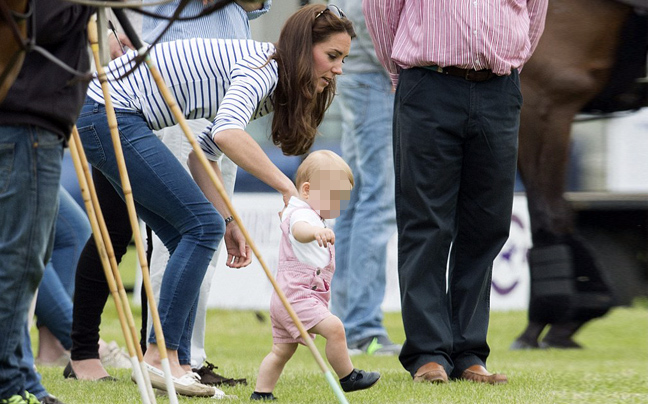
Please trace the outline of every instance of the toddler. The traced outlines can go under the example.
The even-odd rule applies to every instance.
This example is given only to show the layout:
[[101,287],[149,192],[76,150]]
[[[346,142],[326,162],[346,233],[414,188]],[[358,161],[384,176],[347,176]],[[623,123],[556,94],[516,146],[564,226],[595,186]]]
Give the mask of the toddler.
[[[331,151],[322,150],[311,153],[297,169],[296,182],[299,198],[292,197],[282,215],[279,265],[276,279],[300,320],[314,339],[314,334],[322,335],[326,340],[326,357],[340,379],[341,388],[346,392],[370,388],[380,379],[380,373],[354,369],[348,354],[345,332],[342,322],[328,310],[330,295],[330,284],[335,267],[335,254],[334,250],[335,234],[326,224],[325,219],[337,218],[350,200],[350,192],[354,182],[351,170],[341,157]],[[292,357],[299,343],[305,344],[298,329],[283,306],[277,294],[273,292],[270,308],[273,338],[272,350],[261,363],[255,389],[250,398],[254,400],[276,400],[272,392],[287,361]]]

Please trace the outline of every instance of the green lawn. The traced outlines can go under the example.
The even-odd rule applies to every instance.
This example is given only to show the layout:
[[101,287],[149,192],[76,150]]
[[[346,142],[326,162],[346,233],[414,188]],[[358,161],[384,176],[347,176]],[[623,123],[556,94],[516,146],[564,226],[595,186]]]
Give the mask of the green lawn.
[[[353,357],[354,365],[359,368],[380,371],[383,378],[373,389],[347,394],[349,403],[643,403],[648,403],[648,314],[646,302],[638,302],[633,308],[617,308],[603,319],[595,321],[579,332],[577,340],[587,349],[573,350],[508,351],[508,346],[526,324],[525,312],[493,312],[489,337],[492,350],[488,369],[508,374],[510,383],[503,386],[489,386],[463,382],[452,382],[446,385],[415,384],[395,357]],[[253,389],[259,363],[271,348],[271,327],[266,313],[266,321],[260,321],[254,312],[212,310],[208,317],[208,358],[219,367],[218,372],[226,376],[248,378],[248,386],[226,387],[225,391],[246,402]],[[43,384],[67,404],[138,403],[139,396],[127,370],[111,371],[120,381],[113,383],[82,382],[62,379],[62,368],[42,368]],[[336,399],[306,347],[300,347],[294,358],[289,362],[275,390],[275,394],[282,403],[337,403]],[[107,340],[123,341],[116,314],[111,303],[103,317],[102,336]],[[394,313],[386,315],[385,323],[394,341],[402,342],[404,338],[400,316]],[[180,402],[206,403],[214,400],[181,397]],[[323,355],[323,338],[317,338],[316,343]],[[159,403],[168,403],[168,398],[158,398]],[[139,309],[134,309],[134,315],[139,319]]]

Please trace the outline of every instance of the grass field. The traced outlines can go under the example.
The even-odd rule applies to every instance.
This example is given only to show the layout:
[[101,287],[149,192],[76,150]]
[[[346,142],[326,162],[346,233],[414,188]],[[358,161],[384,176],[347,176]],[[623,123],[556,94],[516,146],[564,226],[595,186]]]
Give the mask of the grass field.
[[[492,350],[488,364],[490,370],[508,374],[509,385],[489,386],[463,382],[452,382],[446,385],[415,384],[395,357],[353,356],[354,365],[359,368],[382,372],[382,379],[374,388],[345,395],[350,403],[579,403],[648,403],[648,303],[640,301],[631,308],[617,308],[604,318],[593,322],[578,333],[577,339],[586,349],[570,350],[509,351],[508,346],[527,323],[525,312],[492,312],[489,340]],[[247,378],[248,386],[224,387],[226,392],[246,402],[253,389],[259,363],[271,347],[271,331],[269,320],[259,321],[254,312],[213,310],[209,312],[207,348],[209,360],[219,367],[217,372],[229,377]],[[62,368],[42,368],[43,384],[67,404],[108,404],[141,402],[128,370],[110,370],[119,382],[85,382],[62,379]],[[280,403],[337,403],[336,399],[306,347],[300,347],[295,356],[288,364],[275,390]],[[123,346],[123,340],[112,301],[103,316],[102,335],[106,340],[116,339]],[[400,315],[391,313],[386,315],[385,323],[394,341],[402,342],[404,338]],[[180,397],[180,402],[205,403],[215,400]],[[323,355],[323,338],[317,338],[316,343]],[[158,402],[167,403],[169,398],[161,397]]]

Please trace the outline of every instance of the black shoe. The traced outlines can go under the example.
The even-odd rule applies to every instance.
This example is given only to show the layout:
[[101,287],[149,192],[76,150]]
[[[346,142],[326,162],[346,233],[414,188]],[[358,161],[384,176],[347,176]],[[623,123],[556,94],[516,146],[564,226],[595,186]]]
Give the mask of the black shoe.
[[206,385],[219,386],[223,385],[234,386],[240,384],[247,385],[246,378],[240,379],[227,378],[218,374],[213,371],[219,368],[209,362],[205,361],[206,365],[198,369],[191,369],[194,373],[198,374],[201,383]]
[[[64,369],[63,374],[64,378],[68,379],[78,379],[71,365],[71,362],[68,362],[67,366]],[[95,381],[117,381],[117,379],[109,375],[98,379]]]
[[379,372],[366,372],[362,370],[354,369],[351,374],[344,378],[345,379],[340,379],[340,384],[344,392],[351,392],[366,389],[371,387],[377,383],[381,377]]
[[49,395],[45,397],[41,399],[40,398],[40,403],[43,404],[65,404],[59,400],[54,396],[53,395]]
[[278,399],[270,392],[271,393],[259,393],[254,391],[250,397],[250,401],[251,400],[274,401]]
[[65,368],[64,367],[63,374],[64,378],[78,379],[77,378],[77,377],[73,369],[72,370],[71,362],[68,362],[68,363]]

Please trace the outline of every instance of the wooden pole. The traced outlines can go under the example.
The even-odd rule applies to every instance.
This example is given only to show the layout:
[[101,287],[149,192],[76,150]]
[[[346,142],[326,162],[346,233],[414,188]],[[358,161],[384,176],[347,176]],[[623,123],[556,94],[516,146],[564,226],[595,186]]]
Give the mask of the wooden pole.
[[[171,404],[178,404],[174,383],[171,378],[171,371],[167,353],[165,340],[150,280],[147,258],[142,243],[142,239],[133,196],[118,131],[117,122],[109,91],[106,75],[99,60],[99,52],[97,39],[96,24],[92,21],[87,29],[91,46],[96,65],[98,76],[103,92],[108,123],[112,139],[121,181],[123,194],[125,199],[142,274],[143,285],[146,291],[158,348],[165,377],[165,384],[169,398]],[[142,362],[143,373],[148,373]]]
[[[91,225],[92,231],[109,289],[114,301],[130,358],[136,380],[143,404],[155,403],[154,394],[151,400],[140,366],[136,359],[135,346],[139,347],[128,327],[128,322],[125,312],[131,314],[126,294],[120,276],[116,282],[115,273],[119,274],[117,267],[111,268],[111,260],[112,246],[107,231],[104,231],[105,222],[98,204],[97,198],[77,129],[74,126],[69,146],[89,220]],[[110,244],[109,250],[105,247]]]

